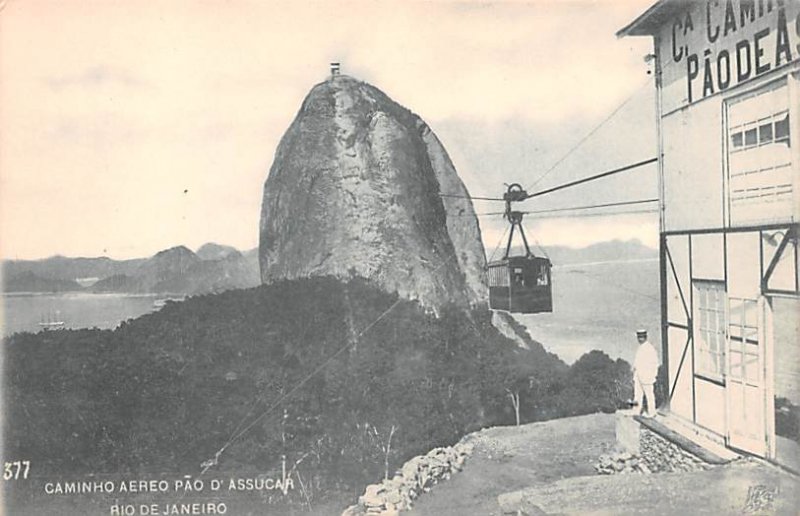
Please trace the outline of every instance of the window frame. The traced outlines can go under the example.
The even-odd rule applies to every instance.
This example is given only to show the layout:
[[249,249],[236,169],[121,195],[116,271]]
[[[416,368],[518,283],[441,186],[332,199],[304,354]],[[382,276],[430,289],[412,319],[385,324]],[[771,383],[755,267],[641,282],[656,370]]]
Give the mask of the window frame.
[[[693,293],[693,300],[692,329],[694,345],[694,374],[700,376],[721,382],[725,382],[726,374],[726,351],[729,328],[729,307],[727,287],[724,281],[694,279],[692,283]],[[715,291],[721,297],[712,308],[707,303],[703,306],[701,292]],[[700,336],[714,333],[714,346],[710,346],[711,340]],[[715,325],[711,326],[711,319],[702,315],[715,313]],[[716,364],[716,369],[711,369],[710,364]]]
[[[798,219],[797,209],[771,208],[774,202],[794,207],[799,194],[796,168],[800,165],[798,147],[798,110],[791,100],[797,97],[798,77],[791,73],[761,84],[746,91],[725,98],[722,103],[723,126],[722,131],[724,167],[723,181],[725,205],[725,220],[727,226],[744,226],[766,222],[792,222]],[[732,185],[740,182],[746,176],[775,173],[788,165],[778,163],[754,170],[732,171],[732,157],[738,153],[784,142],[788,148],[790,181],[765,181],[756,187],[748,187],[746,179],[735,191]],[[731,125],[731,107],[779,89],[785,90],[785,104],[767,114],[762,113],[750,120],[738,120],[736,125]],[[776,138],[778,125],[782,123],[787,119],[788,136]],[[770,139],[762,141],[761,129],[767,122],[771,127]],[[764,217],[753,216],[754,206],[757,212],[764,207]],[[752,130],[755,138],[748,143],[747,134]]]

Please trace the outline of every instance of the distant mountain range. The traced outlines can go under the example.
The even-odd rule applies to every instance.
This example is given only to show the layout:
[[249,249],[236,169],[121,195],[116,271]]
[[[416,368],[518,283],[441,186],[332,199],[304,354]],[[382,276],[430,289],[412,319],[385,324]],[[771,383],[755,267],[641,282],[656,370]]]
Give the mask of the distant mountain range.
[[197,294],[252,287],[260,284],[257,250],[243,252],[229,246],[207,243],[194,252],[183,245],[164,250],[149,258],[118,260],[107,258],[70,258],[58,256],[40,260],[12,260],[3,262],[3,292],[97,292]]
[[[107,258],[72,258],[57,256],[39,260],[12,260],[3,262],[3,292],[89,292],[198,294],[258,286],[260,280],[257,249],[242,252],[233,247],[208,242],[194,252],[183,245],[164,250],[149,258],[118,260]],[[577,249],[563,246],[552,246],[544,249],[554,265],[658,258],[657,250],[646,246],[637,240],[615,240]],[[545,254],[537,246],[531,249],[536,255]],[[514,247],[511,254],[521,253],[521,248]],[[504,249],[499,249],[493,259],[498,259]]]
[[[629,240],[615,240],[603,242],[580,248],[576,248],[564,246],[548,246],[543,249],[534,245],[530,246],[531,251],[538,256],[545,256],[549,257],[554,266],[600,262],[651,259],[658,259],[658,250],[644,245],[637,239]],[[513,246],[510,255],[524,254],[524,249],[520,246]],[[505,249],[499,249],[494,254],[493,260],[498,260],[502,255]]]

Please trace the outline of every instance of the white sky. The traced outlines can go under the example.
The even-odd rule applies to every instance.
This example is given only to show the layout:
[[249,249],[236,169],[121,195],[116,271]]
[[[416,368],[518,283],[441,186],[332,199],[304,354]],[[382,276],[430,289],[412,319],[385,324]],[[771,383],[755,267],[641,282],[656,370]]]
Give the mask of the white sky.
[[[262,189],[277,144],[310,88],[327,77],[329,61],[341,60],[344,72],[373,84],[426,120],[440,137],[472,195],[500,196],[504,182],[531,183],[631,94],[635,95],[622,111],[542,181],[536,190],[655,155],[653,88],[643,58],[652,48],[647,38],[616,39],[614,33],[650,5],[652,0],[631,0],[491,3],[481,2],[382,2],[108,1],[7,0],[0,14],[0,255],[7,258],[38,258],[54,254],[123,257],[145,256],[179,243],[194,248],[209,240],[249,249],[257,245]],[[638,238],[653,246],[658,239],[654,215],[631,215],[622,217],[529,221],[528,232],[543,244],[583,245],[612,238]],[[527,204],[528,210],[655,197],[655,168],[651,167]],[[501,218],[481,218],[489,254],[504,228]],[[502,206],[476,202],[477,212],[497,212]]]

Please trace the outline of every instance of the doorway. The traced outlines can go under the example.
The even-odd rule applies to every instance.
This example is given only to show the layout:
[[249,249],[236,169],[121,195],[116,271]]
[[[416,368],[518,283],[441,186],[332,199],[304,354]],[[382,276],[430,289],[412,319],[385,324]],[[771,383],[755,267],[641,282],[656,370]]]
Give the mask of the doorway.
[[753,299],[729,297],[729,313],[728,336],[726,343],[726,401],[728,417],[728,428],[727,439],[730,446],[762,457],[767,455],[764,341],[764,298]]

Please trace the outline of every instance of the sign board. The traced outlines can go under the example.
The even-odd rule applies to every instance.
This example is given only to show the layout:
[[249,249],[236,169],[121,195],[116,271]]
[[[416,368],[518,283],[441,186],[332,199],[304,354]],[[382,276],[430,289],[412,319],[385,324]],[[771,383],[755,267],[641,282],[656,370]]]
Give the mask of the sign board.
[[714,95],[797,61],[800,57],[800,2],[769,0],[710,0],[688,3],[685,8],[663,24],[658,34],[658,47],[662,70],[662,98],[664,114]]

